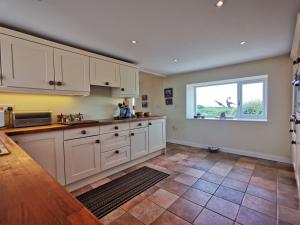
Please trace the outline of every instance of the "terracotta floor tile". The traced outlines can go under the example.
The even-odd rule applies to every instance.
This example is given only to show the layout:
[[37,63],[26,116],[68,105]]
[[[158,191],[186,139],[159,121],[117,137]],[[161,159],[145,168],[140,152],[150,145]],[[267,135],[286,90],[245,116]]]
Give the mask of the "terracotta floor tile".
[[248,184],[244,182],[228,178],[225,178],[223,182],[222,181],[222,185],[239,191],[244,192],[246,191],[247,187]]
[[224,178],[225,177],[221,176],[207,172],[202,176],[201,175],[201,179],[217,184],[221,184]]
[[252,176],[257,177],[259,177],[274,181],[277,181],[277,170],[274,168],[272,168],[264,166],[257,166],[252,175]]
[[184,159],[186,160],[179,161],[178,163],[179,165],[183,165],[188,167],[192,167],[198,162],[194,162],[189,160]]
[[212,211],[205,208],[196,219],[194,223],[194,225],[233,225],[233,221]]
[[176,172],[183,173],[189,169],[191,168],[183,165],[175,164],[176,165],[172,165],[167,168],[169,169]]
[[255,168],[255,164],[253,163],[242,161],[238,161],[235,165],[235,166],[240,167],[246,168],[247,169],[254,170]]
[[242,206],[241,207],[238,214],[237,219],[236,221],[244,225],[277,225],[277,223],[276,219],[273,218],[266,215],[253,210]]
[[248,187],[246,193],[262,198],[272,202],[276,202],[277,200],[276,193],[275,191],[271,191],[264,188],[259,187],[252,185],[248,185]]
[[89,191],[93,189],[90,185],[86,185],[88,186],[84,186],[84,187],[79,189],[72,192],[70,193],[75,197],[76,197]]
[[216,174],[220,176],[225,176],[230,172],[233,167],[232,165],[229,165],[225,163],[218,162],[208,171],[211,173]]
[[249,182],[251,178],[251,174],[248,174],[231,171],[227,176],[227,178],[229,178],[237,180],[248,183]]
[[122,216],[125,212],[123,209],[119,208],[116,209],[108,214],[102,218],[100,219],[100,223],[101,222],[105,225],[107,225],[111,223],[113,221],[117,219]]
[[276,191],[277,187],[277,183],[274,181],[259,177],[255,177],[253,175],[250,181],[250,184],[256,186],[263,188],[265,188],[271,191]]
[[145,191],[140,194],[141,197],[146,198],[155,192],[160,188],[156,186],[153,186],[151,187]]
[[215,196],[213,196],[207,204],[207,206],[206,207],[211,210],[229,218],[233,220],[235,220],[236,217],[238,213],[239,207],[239,205],[223,199]]
[[124,213],[124,214],[109,224],[110,225],[144,225],[144,224],[131,215],[127,213]]
[[245,196],[243,200],[242,205],[246,207],[273,217],[276,218],[277,214],[276,216],[277,212],[276,203],[265,200],[261,198],[257,197],[247,194],[245,194]]
[[126,173],[122,171],[117,173],[116,173],[110,176],[107,177],[112,180],[113,180],[123,176],[127,174]]
[[299,197],[298,199],[298,197],[294,197],[287,194],[277,194],[277,204],[283,206],[284,206],[298,210],[300,209]]
[[164,209],[147,199],[146,199],[128,211],[129,213],[142,222],[147,225],[150,224],[160,216],[164,211]]
[[184,174],[181,174],[177,176],[174,180],[178,182],[182,183],[189,186],[193,185],[198,179],[198,178],[188,175]]
[[179,217],[170,212],[166,211],[162,214],[162,215],[157,218],[151,225],[191,225],[191,224]]
[[200,179],[193,185],[193,188],[195,188],[211,194],[214,194],[217,189],[220,186],[214,183],[211,183],[211,182]]
[[287,195],[291,197],[298,197],[298,191],[297,186],[288,185],[286,184],[278,183],[278,194],[283,194]]
[[278,183],[289,185],[296,187],[297,185],[296,179],[293,177],[294,178],[286,177],[278,177]]
[[250,175],[250,177],[253,173],[253,170],[248,169],[241,167],[237,167],[235,165],[231,171],[232,172],[236,172],[241,174]]
[[298,210],[293,209],[282,206],[279,206],[278,209],[278,218],[282,221],[295,225],[299,225],[300,223],[300,211]]
[[112,180],[108,178],[104,178],[95,182],[90,185],[93,189],[103,185],[104,184],[105,184],[111,181]]
[[205,206],[211,197],[212,195],[209,194],[205,192],[199,190],[197,189],[191,188],[185,192],[182,197],[199,205],[204,206]]
[[168,158],[167,159],[167,160],[176,161],[180,161],[185,159],[189,157],[188,155],[180,153],[178,153]]
[[130,200],[121,206],[122,209],[126,211],[130,210],[132,208],[136,205],[140,203],[140,202],[144,200],[144,199],[145,198],[140,195],[139,195],[135,197]]
[[187,200],[183,198],[178,198],[168,209],[168,210],[180,217],[189,222],[192,223],[199,214],[203,208],[204,207],[202,207]]
[[216,190],[215,196],[219,197],[232,202],[237,204],[241,204],[242,201],[244,196],[244,193],[230,188],[224,186],[220,186],[217,191]]
[[190,168],[184,172],[185,174],[195,177],[200,178],[205,172],[205,171],[192,168]]
[[160,189],[148,197],[148,201],[149,200],[166,209],[174,203],[178,198],[178,196],[165,190],[161,189]]
[[170,192],[179,196],[180,196],[190,187],[186,185],[178,182],[176,181],[166,181],[168,182],[159,183],[157,186],[166,190]]
[[216,162],[211,160],[205,159],[203,160],[199,163],[198,163],[192,167],[200,170],[204,170],[206,171],[213,167],[214,166]]

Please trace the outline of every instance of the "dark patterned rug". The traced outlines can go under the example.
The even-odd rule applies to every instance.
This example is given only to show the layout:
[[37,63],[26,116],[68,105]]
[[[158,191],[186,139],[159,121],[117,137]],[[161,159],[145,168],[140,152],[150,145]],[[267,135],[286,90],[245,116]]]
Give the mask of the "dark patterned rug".
[[77,197],[77,199],[81,202],[99,219],[133,198],[167,177],[170,176],[167,174],[148,167],[143,167],[123,176],[103,185],[96,188]]

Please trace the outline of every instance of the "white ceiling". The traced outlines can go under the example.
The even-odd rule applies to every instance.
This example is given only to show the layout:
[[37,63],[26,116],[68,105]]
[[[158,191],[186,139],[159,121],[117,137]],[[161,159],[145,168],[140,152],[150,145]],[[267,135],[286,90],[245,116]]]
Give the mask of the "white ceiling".
[[[226,0],[224,7],[219,10],[215,5],[215,0],[0,0],[0,23],[5,26],[13,27],[45,37],[94,51],[103,53],[137,63],[146,70],[166,75],[210,68],[254,60],[284,54],[290,51],[297,13],[300,12],[300,0]],[[129,42],[133,39],[138,40],[138,44],[133,45]],[[240,41],[247,41],[247,45],[241,46]],[[179,58],[177,63],[172,62],[173,58]]]

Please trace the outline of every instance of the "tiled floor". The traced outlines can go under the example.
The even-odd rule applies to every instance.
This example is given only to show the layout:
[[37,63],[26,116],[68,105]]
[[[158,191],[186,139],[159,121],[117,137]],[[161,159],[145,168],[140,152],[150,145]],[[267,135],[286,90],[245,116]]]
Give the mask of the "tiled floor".
[[101,219],[105,225],[141,225],[145,224],[162,225],[220,225],[224,224],[265,225],[277,225],[300,224],[299,199],[293,172],[291,166],[270,161],[222,153],[209,153],[208,151],[179,145],[169,144],[167,155],[160,156],[99,181],[74,192],[72,195],[76,196],[119,177],[140,167],[147,166],[170,174],[170,176],[131,200]]

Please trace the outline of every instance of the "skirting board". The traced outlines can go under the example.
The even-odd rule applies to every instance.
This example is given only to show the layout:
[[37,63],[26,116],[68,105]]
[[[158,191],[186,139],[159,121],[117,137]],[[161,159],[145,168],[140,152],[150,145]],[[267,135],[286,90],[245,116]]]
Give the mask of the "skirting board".
[[[291,158],[279,156],[273,155],[263,154],[265,153],[254,152],[243,150],[230,148],[224,147],[220,147],[221,152],[225,152],[240,155],[251,157],[254,157],[269,160],[281,162],[285,163],[292,164]],[[179,144],[193,147],[206,149],[212,145],[207,145],[198,143],[180,140],[174,139],[167,139],[167,143]]]

